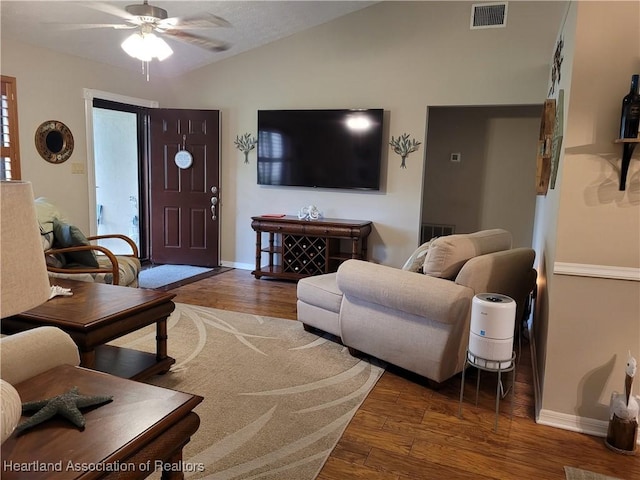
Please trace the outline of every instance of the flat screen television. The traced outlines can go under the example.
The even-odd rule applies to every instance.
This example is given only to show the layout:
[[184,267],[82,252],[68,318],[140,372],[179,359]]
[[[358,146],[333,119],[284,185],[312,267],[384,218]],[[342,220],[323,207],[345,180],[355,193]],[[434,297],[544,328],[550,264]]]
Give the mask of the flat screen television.
[[371,109],[353,110],[258,110],[258,140],[257,181],[259,185],[274,185],[350,189],[379,190],[383,137],[383,109]]

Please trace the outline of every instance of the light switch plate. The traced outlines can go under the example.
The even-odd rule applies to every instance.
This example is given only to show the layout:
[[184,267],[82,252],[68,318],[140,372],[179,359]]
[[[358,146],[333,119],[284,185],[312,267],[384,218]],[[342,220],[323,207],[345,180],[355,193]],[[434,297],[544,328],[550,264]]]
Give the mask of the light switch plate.
[[75,162],[77,163],[72,163],[71,166],[72,174],[84,174],[85,172],[84,164],[83,163],[79,163]]
[[457,163],[461,162],[461,153],[451,153],[450,160],[452,162],[457,162]]

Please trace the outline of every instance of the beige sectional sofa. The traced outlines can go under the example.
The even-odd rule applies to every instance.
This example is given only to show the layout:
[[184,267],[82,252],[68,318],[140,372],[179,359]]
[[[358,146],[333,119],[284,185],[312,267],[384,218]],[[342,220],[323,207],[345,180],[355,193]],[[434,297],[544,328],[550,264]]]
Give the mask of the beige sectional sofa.
[[511,234],[501,228],[468,234],[452,235],[435,239],[421,249],[426,252],[420,273],[357,260],[348,260],[341,265],[337,273],[305,278],[298,282],[298,319],[308,327],[313,327],[339,336],[345,345],[440,383],[462,371],[468,340],[472,299],[478,293],[498,293],[510,296],[517,302],[516,319],[521,319],[530,294],[535,287],[536,273],[533,267],[535,252],[529,248],[511,248]]

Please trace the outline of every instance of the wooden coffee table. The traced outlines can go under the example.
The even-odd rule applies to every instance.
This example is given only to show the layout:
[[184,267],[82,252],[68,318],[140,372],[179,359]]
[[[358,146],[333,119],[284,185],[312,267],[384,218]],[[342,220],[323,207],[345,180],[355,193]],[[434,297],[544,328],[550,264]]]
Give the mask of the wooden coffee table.
[[14,433],[1,446],[2,466],[0,475],[4,480],[125,478],[132,479],[144,478],[156,471],[162,470],[162,479],[182,479],[184,471],[203,471],[203,465],[182,462],[182,449],[199,427],[199,416],[191,410],[202,401],[202,397],[124,379],[100,372],[63,364],[15,386],[23,402],[47,399],[65,392],[76,386],[83,395],[113,395],[113,402],[81,410],[87,422],[83,431],[59,415],[18,435]]
[[[175,360],[167,354],[167,318],[175,308],[173,301],[175,294],[151,290],[61,279],[52,279],[52,284],[71,289],[73,296],[58,296],[31,310],[2,320],[2,333],[10,334],[41,326],[55,326],[67,332],[79,347],[82,366],[114,374],[121,377],[141,380],[155,374],[166,373]],[[156,324],[157,350],[155,354],[105,345],[108,342],[154,323]]]

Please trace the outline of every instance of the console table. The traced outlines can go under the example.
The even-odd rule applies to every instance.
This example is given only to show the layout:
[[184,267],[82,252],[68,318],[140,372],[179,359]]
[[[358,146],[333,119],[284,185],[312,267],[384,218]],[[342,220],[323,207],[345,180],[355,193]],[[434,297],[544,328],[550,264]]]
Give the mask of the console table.
[[[257,278],[265,276],[295,280],[309,276],[334,272],[343,261],[350,258],[367,260],[367,238],[372,229],[372,221],[324,218],[317,220],[301,220],[294,216],[271,217],[267,216],[252,217],[251,227],[256,233],[256,266],[252,274]],[[263,232],[268,234],[268,245],[263,248],[262,243]],[[349,243],[349,248],[341,248],[342,239]],[[267,255],[268,261],[267,265],[262,265],[263,254]]]

